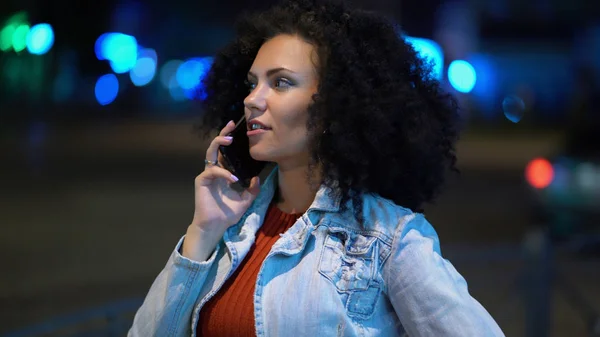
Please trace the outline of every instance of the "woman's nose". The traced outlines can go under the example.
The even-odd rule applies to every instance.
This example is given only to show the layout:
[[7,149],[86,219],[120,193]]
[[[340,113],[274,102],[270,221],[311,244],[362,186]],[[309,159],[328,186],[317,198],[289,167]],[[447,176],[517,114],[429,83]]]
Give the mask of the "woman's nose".
[[262,111],[266,109],[266,97],[267,91],[264,86],[258,86],[254,88],[244,100],[244,104],[247,109],[254,109]]

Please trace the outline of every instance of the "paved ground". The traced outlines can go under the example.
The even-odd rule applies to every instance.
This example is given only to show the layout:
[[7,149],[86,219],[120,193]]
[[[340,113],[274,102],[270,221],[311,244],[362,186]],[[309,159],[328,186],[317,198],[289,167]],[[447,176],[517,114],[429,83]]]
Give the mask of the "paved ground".
[[[18,137],[4,137],[0,147],[8,158],[0,167],[0,221],[2,232],[0,239],[0,257],[4,272],[0,280],[0,333],[8,331],[66,313],[96,306],[127,297],[143,297],[180,236],[184,233],[193,213],[193,179],[201,167],[204,145],[189,134],[189,124],[140,124],[128,125],[49,130],[43,146],[29,145]],[[451,180],[445,193],[436,204],[427,209],[428,216],[440,235],[445,253],[469,281],[472,292],[495,317],[508,336],[524,336],[524,301],[512,286],[523,265],[513,254],[518,249],[524,233],[531,225],[528,214],[530,199],[522,180],[522,168],[531,157],[552,151],[558,139],[555,135],[542,134],[505,137],[467,134],[459,146],[461,176]],[[569,260],[561,255],[560,264],[568,277],[596,307],[600,309],[600,260]],[[553,336],[585,336],[585,328],[577,313],[557,291],[552,299],[553,319],[552,326]]]

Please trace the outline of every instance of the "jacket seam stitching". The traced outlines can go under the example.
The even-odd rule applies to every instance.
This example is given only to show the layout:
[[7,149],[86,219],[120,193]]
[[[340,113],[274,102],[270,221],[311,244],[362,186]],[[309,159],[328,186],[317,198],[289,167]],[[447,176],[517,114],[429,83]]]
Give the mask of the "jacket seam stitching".
[[178,325],[179,317],[182,309],[191,289],[192,285],[196,279],[199,273],[198,274],[199,265],[193,265],[193,270],[191,275],[187,279],[185,285],[185,289],[184,293],[181,298],[173,315],[171,325],[168,330],[168,336],[176,336]]

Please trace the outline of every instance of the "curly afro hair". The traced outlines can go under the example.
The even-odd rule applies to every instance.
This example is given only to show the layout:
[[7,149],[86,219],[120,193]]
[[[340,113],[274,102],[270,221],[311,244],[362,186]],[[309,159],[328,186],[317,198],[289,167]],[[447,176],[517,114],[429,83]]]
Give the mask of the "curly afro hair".
[[314,0],[288,0],[264,12],[246,15],[238,22],[236,39],[222,50],[215,58],[212,68],[204,79],[203,121],[199,126],[207,135],[213,130],[222,128],[229,120],[237,120],[243,113],[243,100],[249,93],[244,81],[256,55],[264,42],[280,34],[296,35],[315,46],[319,60],[317,67],[319,87],[308,110],[307,126],[312,157],[310,169],[321,168],[322,183],[340,195],[343,209],[350,199],[360,222],[361,193],[373,193],[416,212],[422,212],[422,204],[432,202],[439,192],[449,170],[456,170],[455,144],[459,133],[459,114],[455,99],[441,89],[438,81],[433,78],[430,64],[421,59],[411,45],[402,38],[396,25],[381,15],[357,9],[348,9],[343,3]]

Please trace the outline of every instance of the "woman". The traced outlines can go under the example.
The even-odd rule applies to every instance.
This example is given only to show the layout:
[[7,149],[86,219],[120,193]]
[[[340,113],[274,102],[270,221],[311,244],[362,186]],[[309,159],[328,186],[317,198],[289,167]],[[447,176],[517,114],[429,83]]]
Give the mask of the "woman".
[[[242,20],[237,39],[218,55],[204,83],[206,91],[204,128],[211,129],[225,125],[206,151],[205,169],[195,180],[195,214],[185,236],[180,240],[136,315],[129,336],[366,336],[503,336],[501,330],[484,308],[468,292],[466,282],[450,263],[442,258],[436,232],[418,210],[437,195],[447,170],[455,168],[454,144],[457,138],[457,107],[452,97],[442,92],[426,66],[390,23],[378,15],[349,9],[340,4],[293,0]],[[246,190],[239,194],[231,186],[237,179],[221,164],[218,148],[236,141],[227,136],[242,113],[246,116],[252,158],[277,164],[262,186],[256,176]]]

